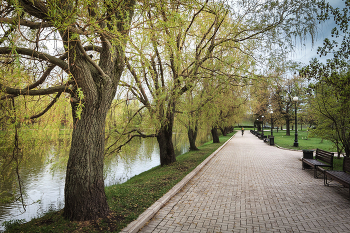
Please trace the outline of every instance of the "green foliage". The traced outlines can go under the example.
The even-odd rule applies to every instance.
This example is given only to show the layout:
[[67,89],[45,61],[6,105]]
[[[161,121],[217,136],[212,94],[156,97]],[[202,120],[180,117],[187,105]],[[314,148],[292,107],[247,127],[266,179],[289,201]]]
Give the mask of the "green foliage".
[[24,220],[22,219],[18,220],[15,220],[5,221],[2,223],[2,227],[3,225],[7,231],[11,231],[16,230],[16,228],[20,226],[20,225],[24,223]]
[[[317,84],[313,86],[315,94],[312,104],[312,112],[316,118],[317,126],[314,132],[326,139],[333,141],[336,146],[339,153],[345,151],[346,156],[350,156],[350,103],[348,98],[349,92],[345,91],[350,87],[350,73],[343,75],[339,75],[340,81],[343,85],[342,91],[341,92],[337,86],[331,85],[326,81],[320,80]],[[342,82],[341,80],[346,80],[346,82]]]
[[80,120],[81,118],[81,114],[83,110],[84,106],[83,100],[84,98],[84,94],[81,88],[77,88],[77,90],[76,90],[79,101],[78,102],[75,113],[76,114],[76,118]]

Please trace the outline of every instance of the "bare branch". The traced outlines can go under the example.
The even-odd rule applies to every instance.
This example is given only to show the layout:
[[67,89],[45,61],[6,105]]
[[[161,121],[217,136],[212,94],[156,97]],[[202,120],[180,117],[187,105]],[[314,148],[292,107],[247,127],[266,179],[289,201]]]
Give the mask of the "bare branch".
[[18,47],[14,48],[6,47],[0,47],[0,54],[13,54],[14,52],[23,55],[25,55],[47,61],[58,66],[65,71],[68,72],[69,68],[67,63],[66,63],[62,60],[51,55],[36,51],[32,49],[22,48]]
[[179,46],[179,50],[181,51],[184,45],[186,38],[187,34],[195,20],[196,17],[203,11],[209,0],[206,0],[206,1],[203,5],[201,9],[193,15],[192,19],[186,30],[184,34],[184,37],[183,37],[181,45]]
[[[144,134],[139,130],[138,129],[134,129],[129,132],[124,134],[125,135],[126,135],[133,132],[137,132],[139,134],[135,134],[130,137],[127,141],[113,150],[114,151],[112,151],[108,153],[113,153],[121,150],[121,148],[128,144],[133,138],[137,137],[146,138],[153,137],[157,137],[157,135],[156,134],[152,134],[148,135]],[[107,149],[108,152],[108,150],[111,146]]]
[[12,95],[18,96],[19,95],[28,95],[33,96],[42,95],[53,94],[59,92],[66,92],[70,93],[70,90],[67,85],[63,85],[52,87],[45,89],[34,90],[22,89],[18,89],[7,87],[4,86],[0,84],[0,90],[2,90],[6,93]]
[[62,92],[59,92],[51,102],[41,113],[34,115],[29,118],[29,119],[33,120],[32,119],[38,118],[43,115],[56,103],[60,96],[61,96]]

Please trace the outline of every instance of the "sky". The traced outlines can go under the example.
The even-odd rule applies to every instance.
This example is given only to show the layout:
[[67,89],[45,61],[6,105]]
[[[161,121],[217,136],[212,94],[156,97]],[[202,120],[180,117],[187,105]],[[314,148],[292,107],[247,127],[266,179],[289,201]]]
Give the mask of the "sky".
[[[322,45],[324,38],[328,38],[332,39],[331,34],[331,29],[335,27],[335,24],[333,20],[328,20],[328,21],[320,23],[318,26],[317,34],[315,38],[314,45],[312,45],[311,39],[310,35],[306,40],[304,45],[299,44],[301,43],[297,43],[295,50],[290,56],[291,60],[304,63],[305,65],[309,64],[309,63],[312,58],[316,58],[323,62],[325,62],[327,58],[329,58],[332,56],[324,57],[320,58],[318,54],[317,53],[317,48]],[[327,2],[330,2],[333,7],[338,7],[341,9],[345,6],[343,0],[330,0]],[[340,40],[341,42],[341,37]]]

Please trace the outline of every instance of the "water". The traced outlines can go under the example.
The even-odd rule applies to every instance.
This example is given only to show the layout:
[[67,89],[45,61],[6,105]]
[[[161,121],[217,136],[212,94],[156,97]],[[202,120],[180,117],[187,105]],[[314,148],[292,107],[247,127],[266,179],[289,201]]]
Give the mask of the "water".
[[[59,150],[57,145],[49,147],[48,152],[41,157],[39,156],[26,162],[20,172],[23,185],[23,189],[25,192],[25,211],[20,200],[10,204],[0,203],[0,231],[4,230],[2,223],[5,221],[24,219],[25,223],[33,218],[39,217],[45,213],[62,209],[64,205],[65,163],[63,158],[68,157],[68,150]],[[134,176],[150,169],[160,164],[159,151],[158,144],[155,138],[145,138],[147,139],[134,140],[131,146],[127,147],[117,156],[106,157],[104,171],[105,185],[108,186],[119,183],[122,183]],[[186,138],[186,134],[178,134],[173,137],[177,155],[182,154],[188,151],[189,146]],[[210,138],[206,137],[200,141],[206,141]],[[0,193],[7,190],[2,186],[3,190],[0,189]]]

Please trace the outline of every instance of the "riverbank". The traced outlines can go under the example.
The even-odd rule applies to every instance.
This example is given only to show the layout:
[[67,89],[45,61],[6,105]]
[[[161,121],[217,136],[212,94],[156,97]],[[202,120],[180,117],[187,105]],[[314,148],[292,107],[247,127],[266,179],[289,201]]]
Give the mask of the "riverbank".
[[66,221],[62,216],[62,210],[50,212],[25,224],[21,224],[21,221],[17,221],[7,222],[5,226],[8,232],[118,232],[135,219],[150,206],[167,192],[176,184],[180,181],[233,135],[233,133],[220,137],[220,143],[215,143],[209,142],[199,147],[199,151],[191,151],[177,157],[177,162],[167,166],[158,166],[140,174],[123,183],[106,187],[106,193],[111,212],[107,218],[95,221],[75,222]]

